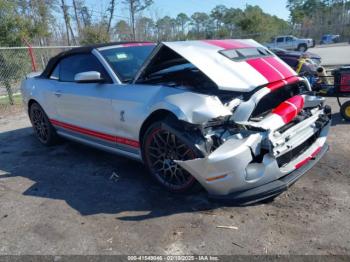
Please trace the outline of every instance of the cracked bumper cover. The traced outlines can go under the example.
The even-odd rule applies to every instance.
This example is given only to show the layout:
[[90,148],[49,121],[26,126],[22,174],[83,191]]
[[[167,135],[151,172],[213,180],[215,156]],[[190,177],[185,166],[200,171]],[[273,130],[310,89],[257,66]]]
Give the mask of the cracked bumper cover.
[[317,163],[327,150],[326,138],[328,133],[331,121],[329,121],[320,131],[319,137],[305,151],[280,168],[276,158],[270,154],[265,154],[262,161],[258,163],[253,161],[253,155],[260,150],[260,146],[263,138],[260,134],[254,134],[245,139],[229,139],[212,153],[206,157],[185,161],[175,161],[181,166],[193,175],[198,181],[208,192],[211,198],[222,199],[228,199],[234,201],[256,201],[277,195],[288,188],[292,184],[313,166]]
[[216,200],[230,201],[242,203],[241,202],[247,203],[256,202],[276,196],[285,191],[291,186],[308,171],[322,158],[324,154],[328,151],[329,147],[326,143],[323,146],[316,156],[307,163],[301,167],[293,171],[289,174],[281,178],[266,184],[246,190],[241,191],[228,194],[229,195],[214,195],[210,194],[209,197]]

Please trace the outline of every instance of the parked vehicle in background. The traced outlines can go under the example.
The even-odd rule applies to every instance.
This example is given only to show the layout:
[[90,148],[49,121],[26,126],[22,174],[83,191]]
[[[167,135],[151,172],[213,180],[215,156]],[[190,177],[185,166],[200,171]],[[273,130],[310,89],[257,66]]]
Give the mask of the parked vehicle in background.
[[271,43],[265,45],[269,48],[281,48],[289,50],[295,50],[305,52],[308,48],[316,46],[315,45],[315,41],[312,39],[300,39],[296,37],[291,35],[286,35],[288,36],[279,36],[272,38]]
[[299,59],[303,56],[305,58],[307,58],[313,61],[313,62],[316,66],[320,66],[322,62],[320,56],[314,53],[310,52],[305,52],[288,50],[280,48],[268,48],[285,62],[294,69],[295,69],[298,64]]
[[280,58],[295,70],[299,75],[307,78],[312,86],[317,80],[317,75],[318,75],[317,71],[321,66],[321,58],[319,55],[309,52],[304,52],[287,50],[279,48],[273,48],[269,49],[276,54]]
[[323,35],[320,42],[321,46],[323,44],[327,44],[338,43],[340,39],[340,35],[326,34],[328,35]]
[[331,109],[324,104],[324,98],[314,96],[308,81],[300,77],[286,64],[267,49],[253,40],[201,40],[197,41],[164,42],[157,45],[150,43],[113,43],[73,49],[52,58],[42,75],[25,79],[21,87],[25,104],[36,135],[40,142],[46,145],[54,143],[58,135],[108,151],[116,153],[142,161],[148,168],[152,176],[164,187],[173,192],[184,192],[200,185],[214,198],[248,202],[274,197],[285,190],[317,163],[327,150],[326,139],[331,120]]

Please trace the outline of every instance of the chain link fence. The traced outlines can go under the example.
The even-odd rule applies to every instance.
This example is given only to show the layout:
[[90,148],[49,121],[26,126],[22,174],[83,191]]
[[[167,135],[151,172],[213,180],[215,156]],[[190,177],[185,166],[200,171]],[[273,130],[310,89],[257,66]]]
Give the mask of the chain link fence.
[[63,51],[73,48],[69,46],[48,46],[46,47],[0,47],[0,112],[12,105],[19,104],[21,103],[20,86],[21,82],[28,73],[35,71],[39,72],[44,69],[49,59],[54,56]]

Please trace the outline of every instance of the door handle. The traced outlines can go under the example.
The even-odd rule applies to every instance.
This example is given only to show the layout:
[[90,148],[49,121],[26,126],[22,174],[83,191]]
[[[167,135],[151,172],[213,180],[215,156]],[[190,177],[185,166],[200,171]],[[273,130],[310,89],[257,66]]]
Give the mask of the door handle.
[[55,91],[54,95],[55,93],[55,96],[60,97],[62,94],[60,90],[56,90],[58,91]]

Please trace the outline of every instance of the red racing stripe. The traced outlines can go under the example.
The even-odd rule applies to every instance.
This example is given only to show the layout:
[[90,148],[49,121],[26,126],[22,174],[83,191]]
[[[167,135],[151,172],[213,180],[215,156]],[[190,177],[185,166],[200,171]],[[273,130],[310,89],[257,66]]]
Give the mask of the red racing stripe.
[[83,128],[73,125],[65,123],[52,119],[50,119],[50,121],[54,126],[58,126],[75,132],[94,137],[104,140],[120,144],[122,144],[137,148],[139,148],[139,142],[137,141],[126,138],[111,135]]
[[245,61],[256,70],[268,80],[268,82],[275,82],[284,78],[273,68],[267,63],[262,60],[264,59],[258,58],[254,59],[252,59]]
[[296,96],[295,96],[287,100],[286,101],[293,104],[297,109],[297,113],[301,113],[299,112],[303,109],[304,103],[304,98],[302,96],[298,95]]
[[283,102],[278,106],[274,109],[273,108],[272,113],[280,116],[286,124],[292,121],[302,109],[304,105],[304,100],[302,96],[298,95],[297,95]]
[[292,84],[297,82],[301,80],[296,76],[293,76],[287,79],[286,80],[288,84]]
[[321,151],[322,147],[318,147],[311,155],[311,158],[317,157],[315,156]]
[[318,147],[310,156],[301,161],[295,165],[296,170],[297,169],[308,163],[312,158],[316,157],[317,154],[321,151],[321,147]]
[[278,90],[280,88],[286,85],[286,81],[280,80],[279,81],[273,82],[268,84],[267,87],[268,88],[272,91]]
[[272,111],[272,113],[278,115],[282,118],[283,122],[287,124],[288,123],[290,122],[296,117],[297,113],[295,108],[291,105],[287,103],[283,102]]
[[284,78],[288,78],[296,75],[297,74],[293,74],[291,70],[284,64],[279,61],[276,57],[267,57],[263,59],[268,62],[270,64],[284,76]]
[[280,88],[286,85],[291,84],[292,84],[299,81],[299,78],[296,76],[292,76],[292,77],[282,80],[281,80],[274,82],[268,84],[267,87],[268,88],[272,91],[278,90]]
[[296,164],[295,167],[297,169],[308,163],[311,158],[309,157],[305,159]]
[[254,47],[250,45],[238,40],[234,40],[230,39],[231,40],[203,40],[203,42],[220,47],[224,49],[234,49],[245,48]]

